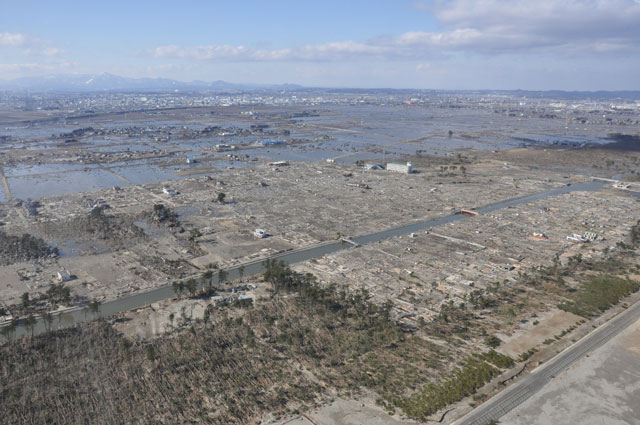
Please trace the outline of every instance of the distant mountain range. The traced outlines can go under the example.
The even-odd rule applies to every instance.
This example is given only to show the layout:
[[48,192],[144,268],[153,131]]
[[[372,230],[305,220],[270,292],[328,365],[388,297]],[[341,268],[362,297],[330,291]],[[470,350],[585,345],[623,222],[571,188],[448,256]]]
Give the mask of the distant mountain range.
[[0,90],[23,90],[46,91],[75,92],[120,91],[149,91],[154,92],[179,91],[200,91],[205,90],[228,91],[237,91],[255,89],[297,89],[303,87],[293,84],[271,85],[249,84],[236,84],[223,81],[206,82],[202,81],[183,82],[175,80],[162,78],[128,78],[106,73],[94,75],[59,75],[43,77],[26,77],[10,80],[0,80]]
[[20,91],[25,90],[37,92],[170,92],[178,91],[183,92],[213,91],[224,92],[235,92],[259,90],[294,90],[319,91],[336,94],[367,94],[386,93],[390,92],[409,95],[417,92],[475,94],[503,94],[517,97],[577,100],[598,100],[615,99],[640,100],[640,91],[569,91],[553,90],[547,91],[525,90],[434,90],[412,89],[366,88],[314,88],[291,84],[270,85],[266,84],[241,84],[231,83],[219,80],[211,82],[199,81],[185,82],[163,78],[128,78],[106,73],[92,75],[55,75],[44,77],[26,77],[10,80],[0,80],[0,90]]

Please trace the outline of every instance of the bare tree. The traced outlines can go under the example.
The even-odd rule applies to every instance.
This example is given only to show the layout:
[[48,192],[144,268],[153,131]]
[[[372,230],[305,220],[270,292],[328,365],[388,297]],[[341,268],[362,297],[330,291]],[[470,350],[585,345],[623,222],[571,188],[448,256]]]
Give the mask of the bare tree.
[[197,288],[197,284],[195,280],[193,279],[189,279],[186,283],[186,287],[191,297],[192,297],[195,295]]
[[7,340],[5,341],[11,341],[12,338],[15,334],[16,329],[18,323],[16,319],[12,319],[11,322],[0,330],[0,334]]
[[172,284],[173,289],[176,294],[176,295],[180,296],[184,290],[185,289],[184,284],[185,283],[181,282],[174,281]]
[[47,312],[42,315],[42,316],[47,332],[50,332],[53,320],[53,315],[49,312]]
[[211,270],[207,270],[203,275],[203,279],[207,282],[208,287],[210,288],[212,287],[212,283],[213,273]]
[[23,318],[23,323],[25,327],[29,332],[31,336],[32,338],[34,334],[34,329],[37,322],[36,318],[32,315],[34,314],[29,314],[24,320]]
[[88,309],[94,316],[95,317],[99,317],[100,315],[101,302],[95,299],[88,304]]
[[239,279],[242,280],[244,274],[245,268],[245,267],[246,266],[242,265],[238,267]]
[[218,273],[218,283],[221,284],[222,284],[227,281],[228,275],[228,271],[227,273],[224,269],[220,269]]

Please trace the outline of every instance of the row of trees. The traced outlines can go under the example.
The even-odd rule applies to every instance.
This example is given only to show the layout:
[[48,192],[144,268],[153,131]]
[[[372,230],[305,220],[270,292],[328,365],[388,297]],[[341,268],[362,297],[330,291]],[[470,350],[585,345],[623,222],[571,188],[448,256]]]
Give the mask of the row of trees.
[[[185,281],[175,281],[171,284],[175,294],[179,296],[187,292],[190,297],[194,297],[200,295],[210,295],[214,290],[214,276],[216,277],[215,281],[219,286],[229,281],[229,272],[220,268],[216,274],[212,270],[208,270],[202,274],[200,279],[191,278]],[[239,279],[244,278],[245,266],[242,265],[237,268]]]
[[581,289],[571,295],[573,300],[560,303],[558,307],[563,310],[588,318],[600,314],[619,302],[619,300],[639,290],[640,285],[637,281],[604,275],[589,279],[584,283]]
[[402,410],[407,416],[417,419],[425,420],[431,415],[447,406],[475,393],[480,388],[500,373],[499,369],[493,365],[501,368],[510,367],[514,364],[512,359],[492,350],[488,353],[469,357],[465,361],[463,366],[453,371],[443,380],[438,384],[431,383],[427,384],[419,391],[409,397],[400,397],[393,400],[394,405]]
[[[14,338],[20,325],[22,325],[30,336],[33,337],[38,320],[37,316],[32,311],[28,315],[20,319],[14,318],[6,325],[0,329],[0,334],[7,342]],[[48,311],[43,313],[39,317],[42,322],[46,332],[51,332],[54,320],[57,316],[59,327],[66,318],[71,317],[71,321],[73,321],[72,317],[68,314],[64,313],[60,313],[55,315]],[[94,318],[99,318],[101,310],[101,302],[94,299],[88,303],[85,309],[85,318],[87,313],[91,313]],[[23,303],[29,301],[28,292],[23,295]]]
[[[8,423],[58,423],[71,416],[85,422],[116,423],[142,422],[193,423],[256,423],[266,411],[282,411],[293,403],[304,403],[306,409],[326,390],[316,383],[320,382],[346,396],[365,388],[375,391],[391,406],[407,407],[407,411],[417,416],[426,411],[424,406],[409,411],[413,398],[407,397],[407,390],[423,387],[449,365],[454,346],[440,345],[403,330],[390,318],[391,304],[377,305],[371,302],[366,291],[350,292],[319,284],[313,275],[296,273],[283,262],[271,260],[265,263],[264,277],[274,286],[274,296],[243,312],[224,309],[204,321],[192,320],[188,331],[146,341],[133,341],[120,337],[107,322],[99,321],[21,342],[8,344],[0,349],[0,376],[6,385],[0,388],[4,417]],[[502,367],[505,361],[496,353],[470,359],[465,363],[471,370],[462,370],[461,376],[472,383],[452,383],[443,392],[455,394],[482,384],[497,366]],[[224,283],[226,272],[208,270],[200,282],[204,289],[217,278]],[[189,293],[188,284],[197,295],[198,287],[185,281],[182,288]],[[16,368],[16,363],[30,366]],[[310,373],[300,373],[301,367]],[[455,371],[447,379],[458,375]]]
[[10,264],[21,261],[28,261],[43,258],[53,255],[58,255],[58,249],[54,247],[50,247],[43,239],[35,237],[29,234],[25,233],[21,236],[9,235],[0,230],[0,264]]
[[178,218],[178,214],[170,208],[162,204],[156,204],[153,206],[152,217],[151,215],[152,220],[158,223],[166,224],[170,227],[176,227],[180,225]]

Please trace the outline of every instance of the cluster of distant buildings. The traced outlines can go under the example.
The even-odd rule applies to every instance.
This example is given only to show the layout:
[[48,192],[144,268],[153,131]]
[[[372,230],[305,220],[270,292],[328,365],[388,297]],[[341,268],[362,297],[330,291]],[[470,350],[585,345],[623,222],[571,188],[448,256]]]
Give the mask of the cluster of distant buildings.
[[[591,95],[583,97],[548,97],[543,93],[532,92],[528,97],[519,92],[457,92],[416,90],[412,92],[392,90],[364,93],[360,91],[337,93],[329,89],[316,89],[302,88],[282,90],[242,90],[235,93],[202,90],[183,92],[173,90],[164,92],[102,91],[79,93],[71,92],[20,90],[0,90],[0,106],[24,110],[62,111],[68,114],[89,114],[109,112],[148,111],[177,108],[184,108],[267,105],[271,106],[300,105],[315,107],[319,105],[390,105],[404,108],[426,106],[445,108],[467,107],[471,105],[497,109],[496,113],[505,113],[510,116],[525,116],[532,113],[546,117],[560,117],[559,111],[571,113],[570,119],[578,123],[610,120],[614,117],[601,117],[606,114],[628,110],[630,119],[635,123],[638,118],[634,115],[640,108],[640,102],[632,98]],[[315,111],[305,111],[291,116],[314,116]],[[241,114],[255,117],[256,111],[242,111]],[[594,116],[583,116],[592,111]]]

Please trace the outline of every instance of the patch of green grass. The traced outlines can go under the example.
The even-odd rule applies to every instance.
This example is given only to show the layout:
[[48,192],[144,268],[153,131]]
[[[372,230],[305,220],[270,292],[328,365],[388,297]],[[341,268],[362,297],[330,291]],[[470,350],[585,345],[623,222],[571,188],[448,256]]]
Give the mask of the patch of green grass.
[[573,301],[563,302],[557,306],[562,310],[585,317],[592,317],[607,310],[613,305],[617,304],[619,300],[639,290],[640,288],[640,283],[627,279],[603,275],[589,280],[584,284],[582,288],[575,292]]
[[512,366],[515,362],[510,358],[492,350],[488,352],[475,355],[468,358],[463,362],[462,366],[449,374],[444,380],[437,384],[431,383],[425,385],[418,391],[408,397],[392,399],[392,403],[399,408],[408,416],[415,419],[424,419],[450,404],[457,402],[467,396],[471,395],[500,373],[499,369],[493,365],[503,368]]
[[538,351],[536,348],[532,348],[527,351],[520,354],[519,359],[521,361],[525,361],[527,360],[534,354]]
[[487,346],[491,348],[497,348],[502,342],[500,339],[495,336],[487,336],[484,341]]
[[497,352],[495,350],[491,350],[481,354],[476,354],[475,356],[494,365],[495,366],[502,369],[513,367],[515,363],[510,357]]

